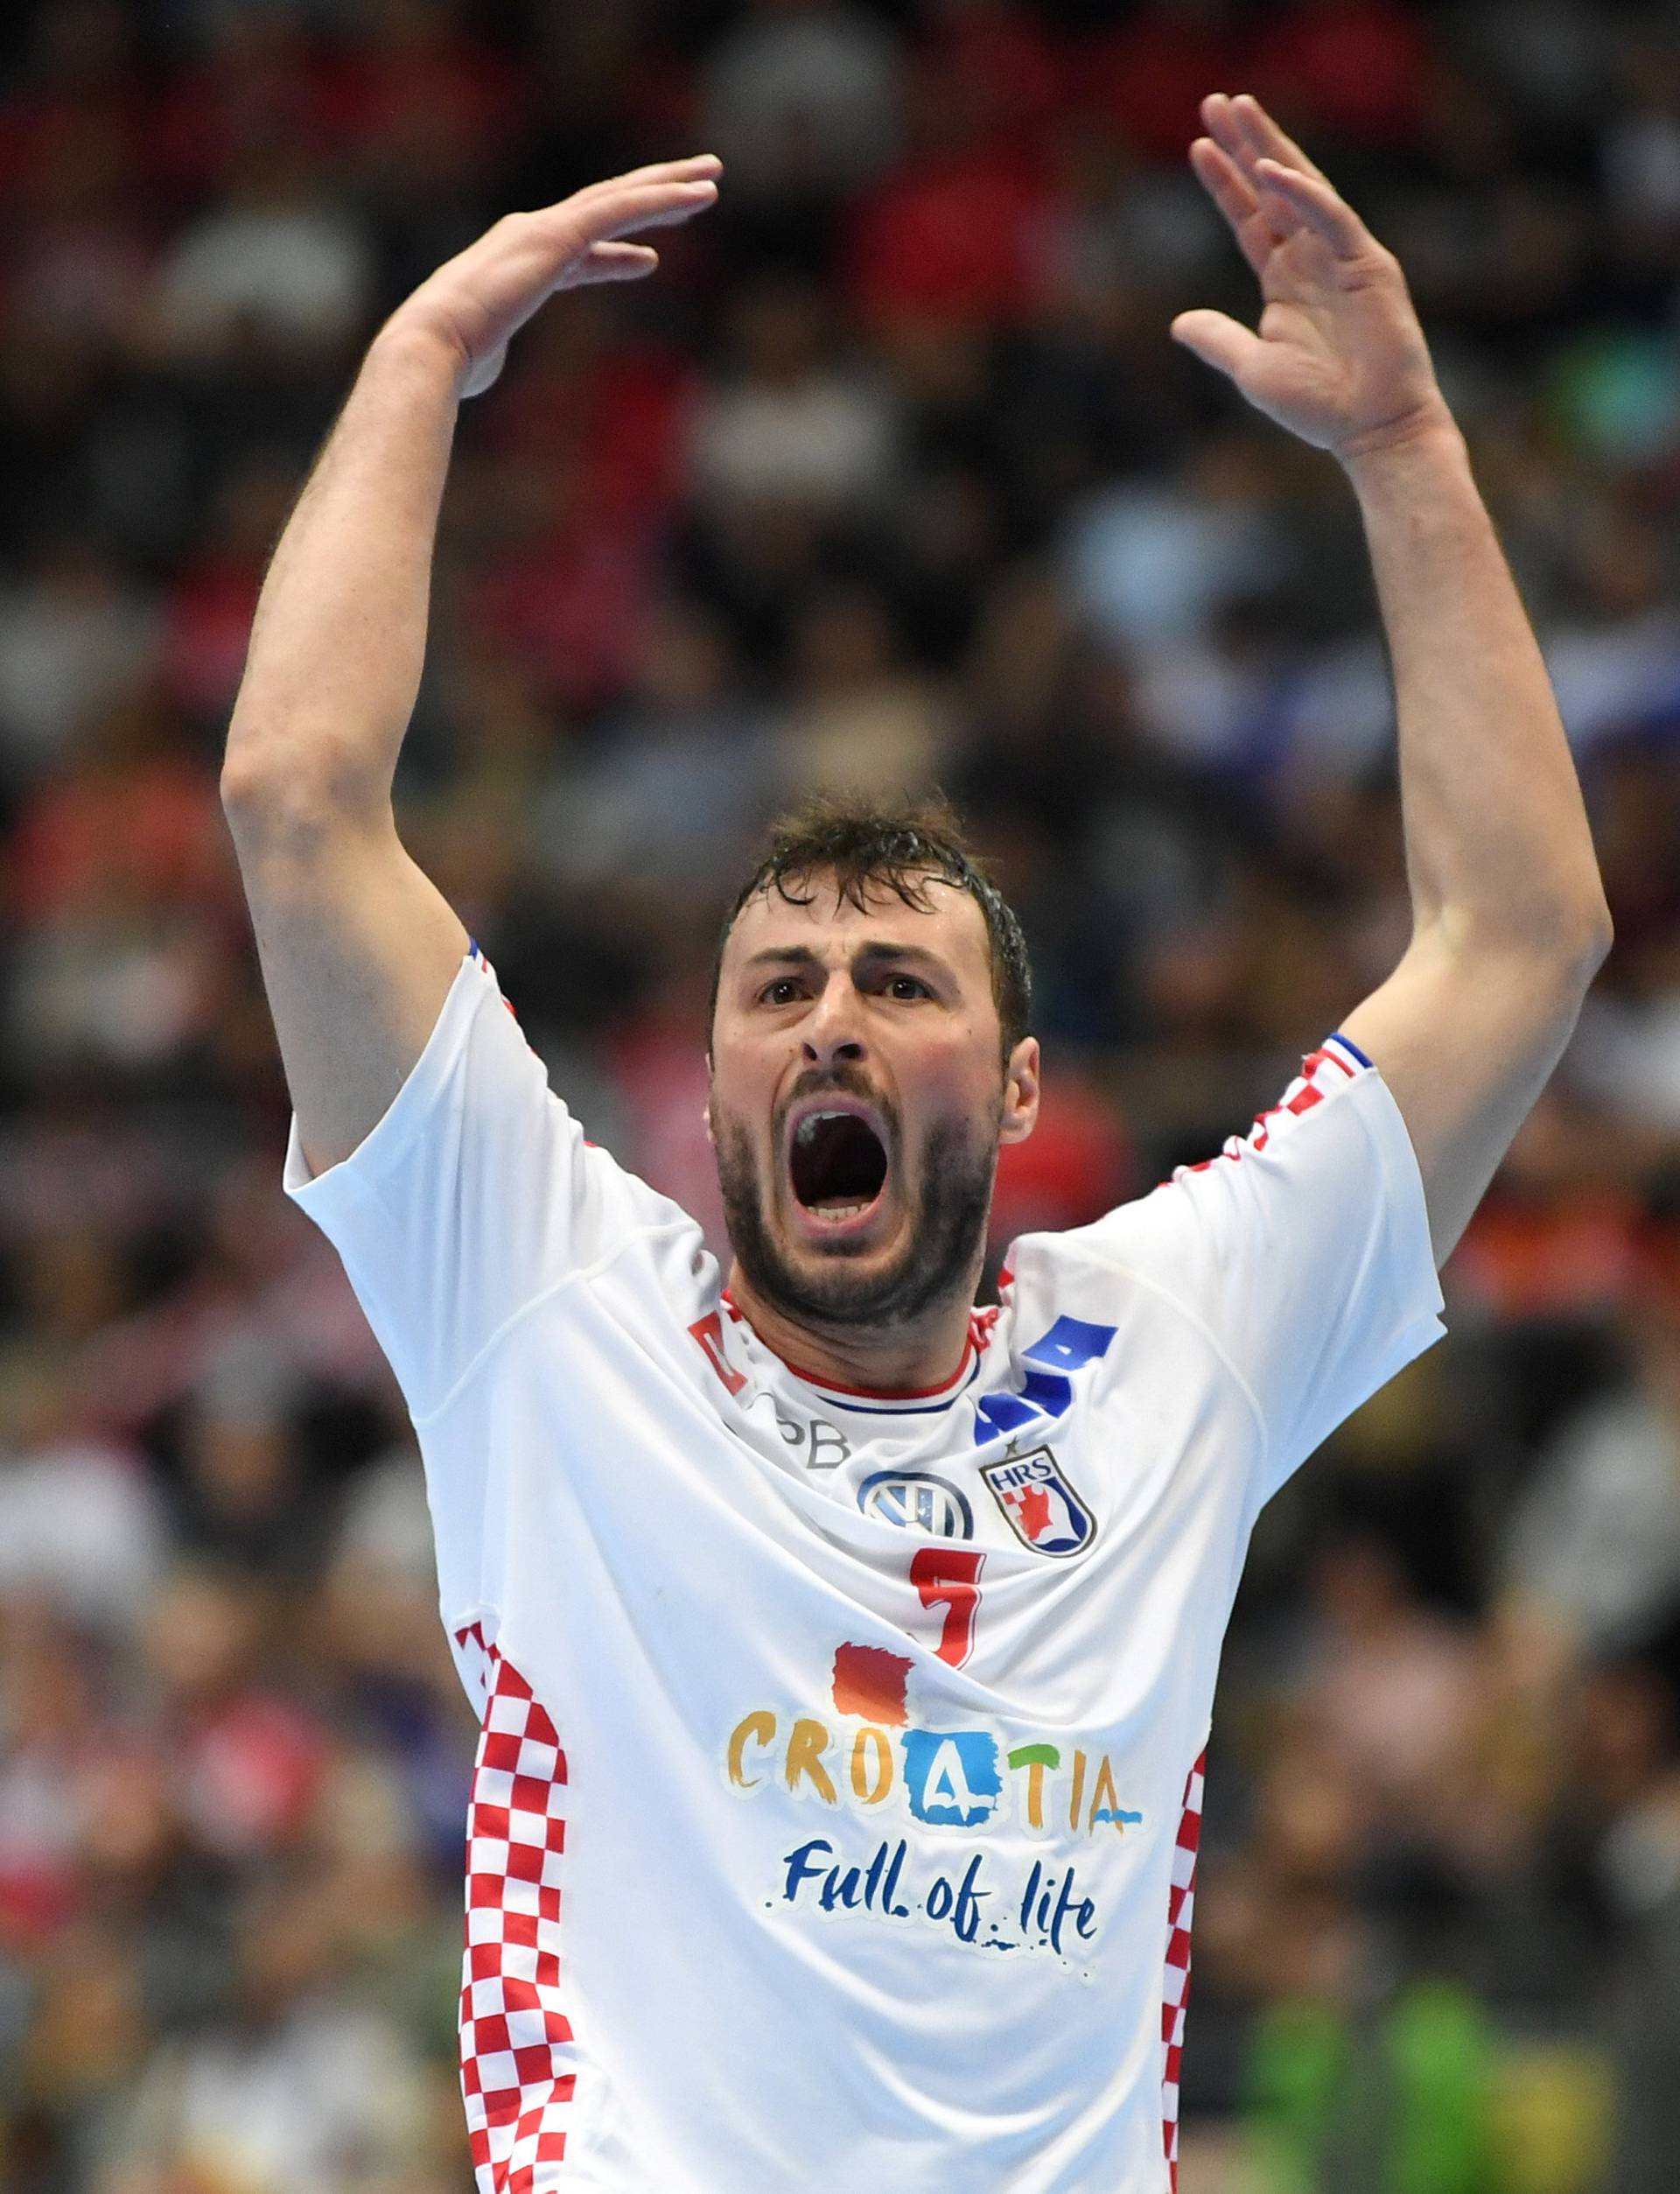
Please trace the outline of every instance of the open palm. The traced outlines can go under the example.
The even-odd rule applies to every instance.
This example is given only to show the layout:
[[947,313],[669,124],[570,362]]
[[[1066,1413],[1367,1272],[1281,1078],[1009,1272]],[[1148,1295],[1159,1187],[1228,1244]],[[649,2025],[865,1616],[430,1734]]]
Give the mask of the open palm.
[[716,201],[721,164],[712,154],[650,165],[584,188],[550,207],[508,215],[420,284],[393,317],[392,326],[420,330],[443,341],[458,360],[458,393],[472,396],[491,385],[500,373],[511,336],[556,292],[589,284],[640,278],[658,268],[655,249],[628,239],[644,231],[684,222]]
[[1446,416],[1425,344],[1398,262],[1374,237],[1322,173],[1252,97],[1214,94],[1202,102],[1206,130],[1191,146],[1192,167],[1225,218],[1259,283],[1264,306],[1256,333],[1221,312],[1202,309],[1179,314],[1171,330],[1174,338],[1230,378],[1254,406],[1306,441],[1345,459],[1408,436]]

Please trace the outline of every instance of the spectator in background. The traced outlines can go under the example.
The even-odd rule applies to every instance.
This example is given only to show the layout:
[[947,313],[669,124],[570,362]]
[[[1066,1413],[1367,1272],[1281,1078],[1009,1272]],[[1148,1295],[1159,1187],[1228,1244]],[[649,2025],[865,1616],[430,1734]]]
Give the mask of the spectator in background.
[[856,584],[831,588],[809,597],[791,637],[788,705],[780,720],[780,773],[783,797],[790,802],[821,787],[844,783],[885,799],[912,797],[932,788],[948,758],[952,728],[946,706],[936,690],[901,662],[887,605],[874,591]]
[[423,2071],[399,2029],[340,1994],[349,1952],[345,1917],[313,1884],[304,1882],[254,1889],[236,1924],[232,2016],[219,2028],[161,2051],[148,2067],[128,2108],[109,2128],[110,2159],[94,2183],[116,2194],[148,2167],[220,2186],[333,2186],[349,2194],[389,2183],[392,2173],[429,2168],[433,2132],[425,2107]]
[[895,149],[901,82],[896,42],[873,15],[843,0],[753,0],[715,47],[705,68],[702,136],[724,160],[746,201],[836,196],[876,173]]
[[1480,1677],[1471,1638],[1418,1602],[1390,1546],[1371,1533],[1348,1531],[1331,1539],[1320,1553],[1313,1573],[1314,1626],[1292,1708],[1309,1742],[1340,1771],[1377,1816],[1377,1834],[1400,1843],[1438,1831],[1461,1800]]
[[654,606],[631,688],[610,720],[609,733],[585,765],[554,774],[538,799],[536,860],[555,871],[554,884],[584,892],[610,887],[615,880],[653,900],[673,873],[710,880],[722,894],[763,820],[781,761],[773,727],[742,689],[739,666],[718,624],[696,603],[673,598]]
[[891,396],[875,380],[835,365],[832,316],[812,290],[783,280],[749,290],[736,305],[730,327],[732,368],[699,405],[691,427],[690,456],[696,489],[703,499],[724,503],[749,525],[761,506],[793,504],[828,515],[846,515],[864,518],[877,515],[893,480],[898,432]]
[[1206,638],[1218,607],[1257,592],[1277,571],[1284,546],[1267,491],[1267,467],[1249,437],[1235,435],[1200,452],[1187,476],[1173,483],[1123,482],[1099,493],[1070,515],[1066,555],[1068,577],[1075,603],[1107,640],[1150,653]]
[[1621,1652],[1645,1647],[1672,1620],[1680,1598],[1680,1215],[1674,1181],[1654,1185],[1627,1312],[1630,1358],[1624,1378],[1563,1426],[1511,1518],[1502,1563],[1503,1590],[1525,1610],[1559,1628],[1576,1649],[1587,1656]]
[[[0,1602],[38,1594],[88,1632],[129,1634],[160,1583],[173,1551],[157,1482],[142,1449],[78,1427],[61,1368],[44,1359],[44,1356],[9,1371],[0,1395]],[[122,1291],[107,1289],[110,1244],[89,1234],[50,1237],[24,1253],[38,1270],[80,1263],[86,1278],[68,1277],[69,1288],[81,1287],[94,1329],[116,1314]]]
[[1680,60],[1667,41],[1630,21],[1620,42],[1620,102],[1604,135],[1603,162],[1607,224],[1624,280],[1636,288],[1662,294],[1671,288],[1680,245]]
[[1211,84],[1234,82],[1242,72],[1234,0],[1150,0],[1112,29],[1100,33],[1079,73],[1073,95],[1082,109],[1098,116],[1158,168],[1177,169],[1185,146],[1200,127],[1200,102]]
[[1063,125],[1069,98],[1068,50],[1046,25],[1013,0],[934,0],[925,10],[916,58],[928,79],[948,86],[955,104],[975,119],[977,130],[988,141],[1028,155],[1042,150]]
[[1656,2194],[1672,2176],[1676,2122],[1671,2041],[1680,2020],[1680,1742],[1673,1688],[1650,1664],[1627,1662],[1602,1666],[1595,1676],[1582,1719],[1594,1780],[1613,1807],[1598,1856],[1618,1944],[1610,2031],[1620,2088],[1613,2159],[1605,2183],[1606,2194]]
[[41,543],[27,568],[0,587],[0,723],[4,733],[0,782],[13,785],[38,776],[63,754],[74,734],[141,682],[155,659],[159,633],[156,609],[145,592],[100,554],[86,537],[73,533]]
[[986,137],[984,102],[935,74],[928,58],[906,77],[910,105],[905,155],[857,199],[849,220],[844,256],[848,294],[858,318],[891,347],[926,328],[958,329],[1007,324],[1024,314],[1038,286],[1037,260],[1051,211],[1043,164],[1037,153]]
[[331,353],[346,343],[368,316],[372,299],[373,265],[368,237],[340,199],[334,198],[304,145],[280,137],[239,148],[228,181],[228,198],[188,227],[159,269],[156,308],[163,340],[184,362],[205,366],[225,361],[245,343],[270,344],[301,353]]

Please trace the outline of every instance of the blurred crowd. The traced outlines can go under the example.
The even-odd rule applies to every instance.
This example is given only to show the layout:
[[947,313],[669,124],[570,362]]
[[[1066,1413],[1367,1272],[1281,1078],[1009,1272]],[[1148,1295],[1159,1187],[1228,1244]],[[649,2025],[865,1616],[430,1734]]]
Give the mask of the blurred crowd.
[[1592,812],[1618,940],[1568,1052],[1445,1275],[1451,1336],[1355,1417],[1264,1516],[1232,1634],[1214,1736],[1185,2083],[1183,2194],[1669,2194],[1680,2177],[1680,7],[1571,0],[17,0],[0,21],[0,2182],[24,2194],[462,2194],[471,2183],[452,2057],[471,1715],[445,1657],[412,1432],[330,1250],[279,1192],[287,1104],[216,788],[220,747],[266,553],[372,330],[413,283],[495,216],[650,158],[715,149],[728,163],[721,207],[662,242],[658,278],[556,301],[462,422],[437,569],[431,662],[397,786],[404,838],[488,951],[527,1030],[592,1135],[722,1231],[702,1113],[704,1000],[718,912],[769,812],[819,782],[948,789],[1022,913],[1034,953],[1050,1090],[1040,1134],[1006,1159],[994,1231],[1079,1222],[1239,1130],[1399,956],[1408,929],[1387,676],[1354,504],[1334,466],[1256,418],[1165,333],[1192,303],[1254,315],[1250,278],[1184,163],[1201,92],[1250,88],[1270,101],[1401,256],[1551,664]]

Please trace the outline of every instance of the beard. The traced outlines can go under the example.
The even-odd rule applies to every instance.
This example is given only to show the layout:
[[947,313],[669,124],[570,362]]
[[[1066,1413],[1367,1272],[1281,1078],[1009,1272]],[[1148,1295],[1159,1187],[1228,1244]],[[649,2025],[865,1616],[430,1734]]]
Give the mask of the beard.
[[997,1130],[1003,1114],[1000,1097],[989,1120],[990,1138],[971,1139],[956,1122],[941,1122],[929,1130],[923,1147],[920,1190],[904,1244],[887,1263],[864,1272],[853,1268],[871,1250],[847,1243],[810,1254],[816,1268],[796,1269],[774,1237],[766,1216],[765,1188],[746,1129],[737,1121],[714,1115],[717,1161],[728,1235],[743,1272],[758,1295],[789,1317],[819,1328],[902,1327],[956,1296],[968,1300],[982,1264],[997,1162]]

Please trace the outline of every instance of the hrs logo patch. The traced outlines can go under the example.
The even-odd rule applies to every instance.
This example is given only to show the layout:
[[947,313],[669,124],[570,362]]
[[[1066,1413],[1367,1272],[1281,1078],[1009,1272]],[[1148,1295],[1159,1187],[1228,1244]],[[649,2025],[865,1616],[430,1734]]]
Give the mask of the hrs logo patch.
[[1051,1449],[1043,1447],[981,1466],[982,1475],[1019,1539],[1032,1550],[1058,1559],[1071,1556],[1088,1545],[1096,1534],[1096,1519],[1071,1484]]

